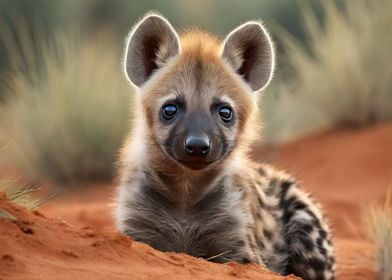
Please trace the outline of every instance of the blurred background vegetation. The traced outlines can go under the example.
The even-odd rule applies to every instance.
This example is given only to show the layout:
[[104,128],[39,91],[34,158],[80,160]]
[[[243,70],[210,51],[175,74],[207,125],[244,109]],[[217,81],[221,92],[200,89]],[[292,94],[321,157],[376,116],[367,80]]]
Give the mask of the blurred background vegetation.
[[360,127],[392,119],[392,66],[390,59],[392,44],[392,16],[392,0],[325,1],[311,0],[307,1],[209,0],[188,1],[176,0],[167,1],[155,0],[134,1],[118,0],[86,0],[82,1],[42,0],[0,0],[0,147],[4,146],[2,153],[3,164],[12,164],[33,180],[50,179],[60,185],[72,184],[86,180],[112,178],[117,150],[129,129],[131,90],[120,71],[125,36],[133,24],[148,10],[160,11],[177,27],[198,26],[222,37],[239,24],[250,19],[262,19],[270,30],[277,46],[279,60],[275,79],[268,90],[262,93],[262,108],[264,124],[263,141],[274,143],[284,141],[315,130],[333,127]]

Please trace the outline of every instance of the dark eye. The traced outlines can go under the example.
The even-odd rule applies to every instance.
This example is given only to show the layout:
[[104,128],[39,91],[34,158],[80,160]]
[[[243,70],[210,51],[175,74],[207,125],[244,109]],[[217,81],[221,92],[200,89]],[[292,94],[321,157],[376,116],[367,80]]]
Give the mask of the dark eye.
[[228,122],[231,121],[233,115],[232,110],[232,109],[226,106],[222,107],[220,107],[219,110],[219,114],[221,118],[224,122]]
[[177,112],[177,107],[175,105],[169,104],[170,105],[165,105],[162,110],[162,114],[165,119],[168,120],[172,119],[175,115]]

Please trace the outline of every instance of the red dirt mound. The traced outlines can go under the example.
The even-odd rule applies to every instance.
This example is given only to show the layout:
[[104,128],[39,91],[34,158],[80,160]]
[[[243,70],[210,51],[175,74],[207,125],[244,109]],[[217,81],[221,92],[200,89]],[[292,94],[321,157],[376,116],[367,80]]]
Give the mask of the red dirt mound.
[[99,230],[88,228],[76,228],[64,222],[47,218],[39,211],[29,211],[8,201],[3,193],[0,193],[0,208],[15,216],[18,220],[12,221],[0,218],[0,279],[141,279],[264,279],[298,279],[292,276],[284,277],[268,271],[260,265],[242,265],[231,263],[224,265],[212,263],[183,254],[165,253],[159,252],[146,245],[133,241],[129,238],[112,230]]

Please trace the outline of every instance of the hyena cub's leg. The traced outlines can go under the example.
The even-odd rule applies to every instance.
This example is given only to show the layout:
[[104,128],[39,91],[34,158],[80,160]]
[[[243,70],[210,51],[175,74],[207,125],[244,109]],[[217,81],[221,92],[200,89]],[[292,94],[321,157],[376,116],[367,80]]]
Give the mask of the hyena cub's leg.
[[293,181],[286,181],[281,185],[280,194],[280,205],[283,212],[283,218],[284,236],[288,249],[288,262],[286,268],[286,273],[292,273],[301,277],[305,280],[311,279],[330,280],[334,279],[334,271],[335,263],[333,249],[331,242],[328,224],[322,215],[319,209],[313,202],[306,193],[299,189]]

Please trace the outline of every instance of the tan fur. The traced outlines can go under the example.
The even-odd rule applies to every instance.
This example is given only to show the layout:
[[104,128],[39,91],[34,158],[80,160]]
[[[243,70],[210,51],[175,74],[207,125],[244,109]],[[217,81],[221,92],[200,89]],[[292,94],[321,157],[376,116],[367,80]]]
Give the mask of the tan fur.
[[[241,136],[240,142],[235,154],[243,155],[248,151],[249,145],[260,133],[259,117],[257,102],[258,95],[249,94],[249,87],[237,76],[221,58],[221,42],[215,37],[205,32],[198,30],[193,30],[180,37],[182,49],[181,56],[170,61],[163,72],[159,72],[141,89],[142,93],[136,94],[133,106],[137,120],[133,121],[135,126],[134,131],[129,137],[121,153],[121,162],[128,167],[122,170],[134,170],[130,165],[133,161],[127,158],[129,151],[141,150],[141,141],[149,142],[151,137],[166,138],[163,130],[161,135],[154,135],[158,124],[152,117],[158,115],[157,111],[160,107],[159,101],[170,93],[185,92],[189,99],[190,107],[197,106],[205,107],[204,110],[208,110],[209,101],[216,95],[220,96],[227,95],[234,103],[237,110],[246,113],[241,119],[241,126],[238,132]],[[173,165],[167,164],[166,157],[162,152],[149,145],[151,160],[157,165],[156,167],[169,173],[178,169],[170,170]],[[203,64],[205,71],[200,78],[205,80],[203,89],[196,91],[194,78],[191,74],[194,70],[196,62]]]

